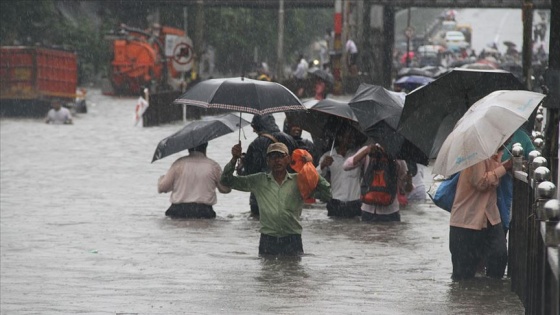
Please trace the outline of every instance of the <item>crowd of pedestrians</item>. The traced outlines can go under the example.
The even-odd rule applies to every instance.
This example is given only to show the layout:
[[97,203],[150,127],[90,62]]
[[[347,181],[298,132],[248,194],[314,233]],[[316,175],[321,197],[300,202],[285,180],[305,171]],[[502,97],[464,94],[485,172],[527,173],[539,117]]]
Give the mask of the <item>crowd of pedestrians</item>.
[[[206,146],[191,149],[189,156],[180,158],[173,164],[167,174],[161,177],[158,186],[158,192],[171,192],[171,205],[165,215],[175,218],[215,218],[212,207],[216,202],[216,190],[226,194],[233,189],[250,193],[249,202],[250,214],[261,222],[259,256],[280,255],[297,256],[303,254],[301,215],[304,203],[324,202],[327,216],[332,218],[355,219],[365,222],[400,222],[402,209],[411,201],[425,201],[427,196],[424,181],[427,166],[396,158],[386,150],[384,140],[369,138],[365,143],[356,128],[349,122],[325,127],[325,138],[330,138],[329,149],[314,144],[312,140],[303,138],[301,125],[286,118],[282,132],[271,114],[252,117],[251,126],[258,137],[248,145],[245,153],[239,142],[231,148],[232,159],[222,170],[216,163],[205,156]],[[455,199],[450,218],[449,248],[453,265],[452,280],[463,280],[473,278],[478,270],[484,269],[488,277],[503,278],[507,262],[506,234],[508,229],[512,196],[511,181],[511,158],[501,149],[494,156],[462,171],[460,175]],[[309,198],[302,196],[300,184],[301,175],[292,169],[292,154],[297,148],[309,151],[311,157],[303,157],[303,163],[313,163],[318,179]],[[329,81],[317,76],[315,80],[315,98],[318,102],[328,96]],[[501,147],[511,149],[512,142],[523,142],[529,150],[532,146],[527,143],[527,135],[519,131]]]

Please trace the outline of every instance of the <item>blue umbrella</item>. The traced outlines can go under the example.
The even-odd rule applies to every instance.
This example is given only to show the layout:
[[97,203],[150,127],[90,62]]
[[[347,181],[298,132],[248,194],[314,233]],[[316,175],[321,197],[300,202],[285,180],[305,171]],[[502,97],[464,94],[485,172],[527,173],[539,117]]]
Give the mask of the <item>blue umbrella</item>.
[[419,87],[427,84],[435,80],[432,78],[422,76],[412,75],[410,76],[404,76],[398,79],[394,84],[397,87],[410,91],[414,90]]

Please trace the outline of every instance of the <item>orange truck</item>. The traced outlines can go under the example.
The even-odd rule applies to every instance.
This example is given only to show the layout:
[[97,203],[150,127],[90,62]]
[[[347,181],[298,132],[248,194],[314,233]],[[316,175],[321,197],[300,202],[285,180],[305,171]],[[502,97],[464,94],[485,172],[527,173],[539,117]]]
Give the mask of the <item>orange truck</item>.
[[184,79],[184,73],[190,71],[193,63],[194,54],[191,40],[186,36],[184,31],[176,28],[156,25],[147,30],[143,30],[127,26],[122,24],[116,33],[106,36],[106,40],[111,40],[113,56],[111,63],[109,76],[111,83],[112,91],[104,91],[105,94],[132,95],[139,95],[141,90],[148,86],[152,92],[170,90],[179,90]]
[[78,66],[77,65],[77,55],[73,52],[42,47],[10,46],[1,46],[0,51],[0,116],[33,116],[37,117],[46,115],[53,100],[60,100],[66,103],[74,103],[76,99]]

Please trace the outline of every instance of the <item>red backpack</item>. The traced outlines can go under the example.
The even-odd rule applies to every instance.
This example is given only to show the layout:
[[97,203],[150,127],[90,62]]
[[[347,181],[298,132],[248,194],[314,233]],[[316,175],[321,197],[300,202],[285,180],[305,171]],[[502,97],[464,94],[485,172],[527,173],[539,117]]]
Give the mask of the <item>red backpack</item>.
[[374,156],[370,156],[370,161],[364,173],[361,185],[361,201],[366,204],[385,206],[392,204],[397,193],[397,168],[396,161],[392,159],[385,153],[381,153]]

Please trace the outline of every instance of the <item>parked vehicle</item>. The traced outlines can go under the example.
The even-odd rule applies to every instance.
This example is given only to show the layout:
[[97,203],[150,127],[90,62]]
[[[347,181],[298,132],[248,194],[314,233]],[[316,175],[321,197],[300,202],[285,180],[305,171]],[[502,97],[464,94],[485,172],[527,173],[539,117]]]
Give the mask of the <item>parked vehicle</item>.
[[445,40],[445,44],[449,50],[453,50],[470,47],[469,46],[468,42],[466,42],[465,37],[465,36],[462,32],[458,31],[447,31],[445,34],[444,38]]
[[53,100],[61,100],[67,103],[68,107],[72,107],[76,99],[78,69],[77,64],[77,55],[73,52],[64,50],[42,47],[10,46],[2,46],[0,50],[0,116],[33,116],[37,117],[46,115]]
[[151,29],[143,30],[121,25],[119,30],[113,34],[107,35],[106,39],[111,40],[113,51],[109,77],[113,91],[105,94],[137,95],[143,87],[149,87],[152,93],[160,91],[179,90],[184,82],[184,74],[191,70],[194,58],[192,42],[185,34],[184,30],[154,24]]

